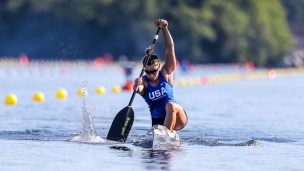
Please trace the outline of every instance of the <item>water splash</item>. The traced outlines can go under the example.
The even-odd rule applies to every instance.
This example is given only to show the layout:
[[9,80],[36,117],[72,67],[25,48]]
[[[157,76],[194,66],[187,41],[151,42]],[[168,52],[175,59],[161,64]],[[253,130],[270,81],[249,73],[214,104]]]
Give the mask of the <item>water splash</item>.
[[153,140],[150,136],[145,138],[137,137],[132,140],[133,141],[133,145],[135,146],[139,146],[143,148],[152,148],[153,144]]
[[87,107],[85,99],[85,94],[83,94],[83,98],[82,113],[82,131],[78,134],[74,136],[71,140],[72,141],[80,142],[93,143],[98,143],[107,142],[99,136],[96,135],[95,129],[92,117]]
[[137,137],[132,140],[134,146],[138,146],[143,148],[155,150],[170,150],[179,148],[179,147],[187,145],[187,143],[178,140],[170,142],[160,142],[156,144],[153,144],[153,137],[151,136],[147,136],[145,137]]

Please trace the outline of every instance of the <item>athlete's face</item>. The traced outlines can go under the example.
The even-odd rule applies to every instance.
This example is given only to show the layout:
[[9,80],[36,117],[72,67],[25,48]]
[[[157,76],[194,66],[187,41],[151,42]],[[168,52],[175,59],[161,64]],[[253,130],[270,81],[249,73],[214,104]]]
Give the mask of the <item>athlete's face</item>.
[[159,68],[160,70],[160,66],[159,62],[154,62],[154,65],[150,65],[149,67],[148,64],[145,68],[145,72],[149,80],[154,81],[157,79],[159,71],[158,73]]

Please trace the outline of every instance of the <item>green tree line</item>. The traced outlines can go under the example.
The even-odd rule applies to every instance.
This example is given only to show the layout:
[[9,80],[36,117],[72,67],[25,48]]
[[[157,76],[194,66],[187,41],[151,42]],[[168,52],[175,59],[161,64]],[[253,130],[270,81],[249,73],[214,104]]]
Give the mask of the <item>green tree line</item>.
[[[251,61],[260,66],[275,66],[280,65],[284,56],[294,45],[294,40],[289,26],[303,23],[303,15],[304,0],[298,0],[185,0],[130,0],[124,1],[102,0],[0,0],[0,56],[17,56],[21,53],[26,53],[29,57],[36,58],[52,59],[56,57],[64,57],[71,60],[80,58],[88,59],[110,53],[117,59],[119,55],[126,55],[131,60],[140,60],[144,53],[144,49],[150,45],[156,30],[154,22],[158,17],[168,20],[171,33],[175,42],[176,55],[179,60],[185,59],[195,63],[233,63]],[[156,45],[155,52],[161,56],[165,50],[163,45]],[[157,44],[163,43],[161,38]]]

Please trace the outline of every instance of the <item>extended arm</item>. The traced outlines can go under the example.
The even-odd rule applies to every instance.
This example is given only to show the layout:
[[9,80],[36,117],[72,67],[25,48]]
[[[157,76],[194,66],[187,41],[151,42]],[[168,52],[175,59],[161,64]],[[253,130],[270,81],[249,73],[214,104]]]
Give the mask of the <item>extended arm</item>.
[[159,19],[155,21],[156,25],[156,26],[160,27],[162,30],[164,40],[166,48],[165,61],[164,65],[162,66],[161,71],[163,75],[169,83],[173,84],[173,72],[175,71],[176,67],[176,58],[175,54],[174,45],[173,39],[169,31],[168,27],[168,23],[167,21],[162,19]]
[[166,48],[165,62],[164,67],[168,74],[169,74],[173,73],[176,67],[176,60],[174,48],[174,43],[171,35],[168,29],[168,27],[163,27],[162,30],[164,38],[164,40]]

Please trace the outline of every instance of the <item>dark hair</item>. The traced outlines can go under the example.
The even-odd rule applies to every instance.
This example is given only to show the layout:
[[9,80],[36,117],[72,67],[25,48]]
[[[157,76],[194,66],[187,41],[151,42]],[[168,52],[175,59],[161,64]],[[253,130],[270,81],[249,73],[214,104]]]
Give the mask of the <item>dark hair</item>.
[[[147,64],[149,66],[153,65],[155,61],[156,62],[159,62],[158,56],[154,54],[151,54],[151,55]],[[144,55],[143,62],[143,66],[145,64],[149,56],[147,54],[145,57]]]

